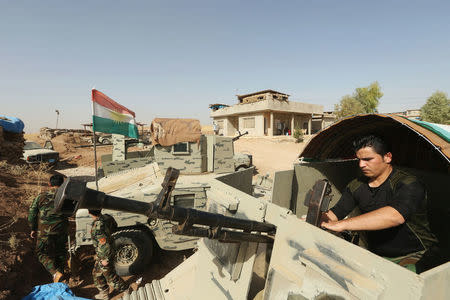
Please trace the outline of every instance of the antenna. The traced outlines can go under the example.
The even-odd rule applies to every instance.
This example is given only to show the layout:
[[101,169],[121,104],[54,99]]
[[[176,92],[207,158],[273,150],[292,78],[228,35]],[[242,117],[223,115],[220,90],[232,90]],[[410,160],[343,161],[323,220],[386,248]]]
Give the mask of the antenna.
[[57,115],[56,122],[56,124],[55,129],[59,128],[58,127],[58,123],[59,115],[60,114],[59,110],[56,109],[55,111]]

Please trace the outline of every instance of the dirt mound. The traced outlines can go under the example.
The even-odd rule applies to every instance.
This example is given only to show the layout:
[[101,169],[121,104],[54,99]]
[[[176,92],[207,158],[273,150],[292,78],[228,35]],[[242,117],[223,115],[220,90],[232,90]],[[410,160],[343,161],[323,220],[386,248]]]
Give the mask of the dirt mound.
[[[94,156],[93,145],[86,140],[82,134],[69,132],[60,134],[51,139],[55,151],[58,151],[60,155],[60,162],[56,168],[63,168],[83,166],[86,167],[94,167]],[[110,154],[112,150],[112,145],[97,145],[97,159],[99,163],[99,167],[101,165],[100,160],[101,156],[105,154]],[[43,145],[46,140],[41,138],[39,134],[25,134],[25,139],[28,141],[33,141]]]
[[28,209],[35,196],[40,192],[46,190],[46,184],[51,174],[48,169],[32,168],[24,163],[15,165],[1,161],[0,167],[0,204],[0,299],[9,299],[20,298],[26,295],[24,291],[31,291],[31,288],[35,285],[47,282],[50,279],[45,276],[35,276],[35,274],[46,274],[45,270],[38,262],[33,253],[34,245],[33,241],[29,236],[30,231],[27,221]]

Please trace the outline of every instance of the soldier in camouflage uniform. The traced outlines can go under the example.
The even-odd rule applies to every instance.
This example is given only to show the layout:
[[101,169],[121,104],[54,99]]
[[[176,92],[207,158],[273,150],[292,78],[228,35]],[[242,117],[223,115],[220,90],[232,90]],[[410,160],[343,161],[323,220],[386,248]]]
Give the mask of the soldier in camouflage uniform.
[[39,194],[34,200],[29,210],[28,221],[31,228],[30,237],[34,238],[37,232],[36,253],[41,264],[52,274],[54,282],[59,282],[64,273],[64,269],[66,265],[67,253],[66,247],[68,222],[67,217],[53,212],[54,208],[54,198],[56,193],[56,189],[63,183],[64,179],[63,175],[53,175],[50,179],[50,183],[51,189],[47,192]]
[[94,220],[91,231],[91,235],[96,254],[93,271],[93,280],[95,285],[100,292],[95,297],[95,299],[108,299],[109,295],[109,288],[108,284],[120,293],[128,289],[127,285],[122,278],[117,275],[114,268],[114,250],[111,243],[112,243],[111,236],[117,226],[117,224],[111,216],[107,215],[102,215],[100,210],[89,210],[89,213]]

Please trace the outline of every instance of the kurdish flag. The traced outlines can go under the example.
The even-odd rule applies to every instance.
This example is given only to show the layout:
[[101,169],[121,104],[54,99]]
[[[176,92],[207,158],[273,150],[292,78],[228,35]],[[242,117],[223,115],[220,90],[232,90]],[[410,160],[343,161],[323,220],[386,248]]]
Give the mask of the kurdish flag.
[[135,118],[135,113],[110,98],[104,94],[94,89],[92,90],[93,112],[93,131],[118,134],[138,139],[138,133],[134,118]]

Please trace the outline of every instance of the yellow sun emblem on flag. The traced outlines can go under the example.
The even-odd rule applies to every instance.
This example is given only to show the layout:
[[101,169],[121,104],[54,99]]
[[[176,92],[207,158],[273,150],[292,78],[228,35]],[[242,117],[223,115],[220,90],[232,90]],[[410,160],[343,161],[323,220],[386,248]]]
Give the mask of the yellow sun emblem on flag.
[[113,121],[120,122],[126,122],[128,118],[127,115],[122,114],[114,111],[111,111],[111,115],[110,116]]

